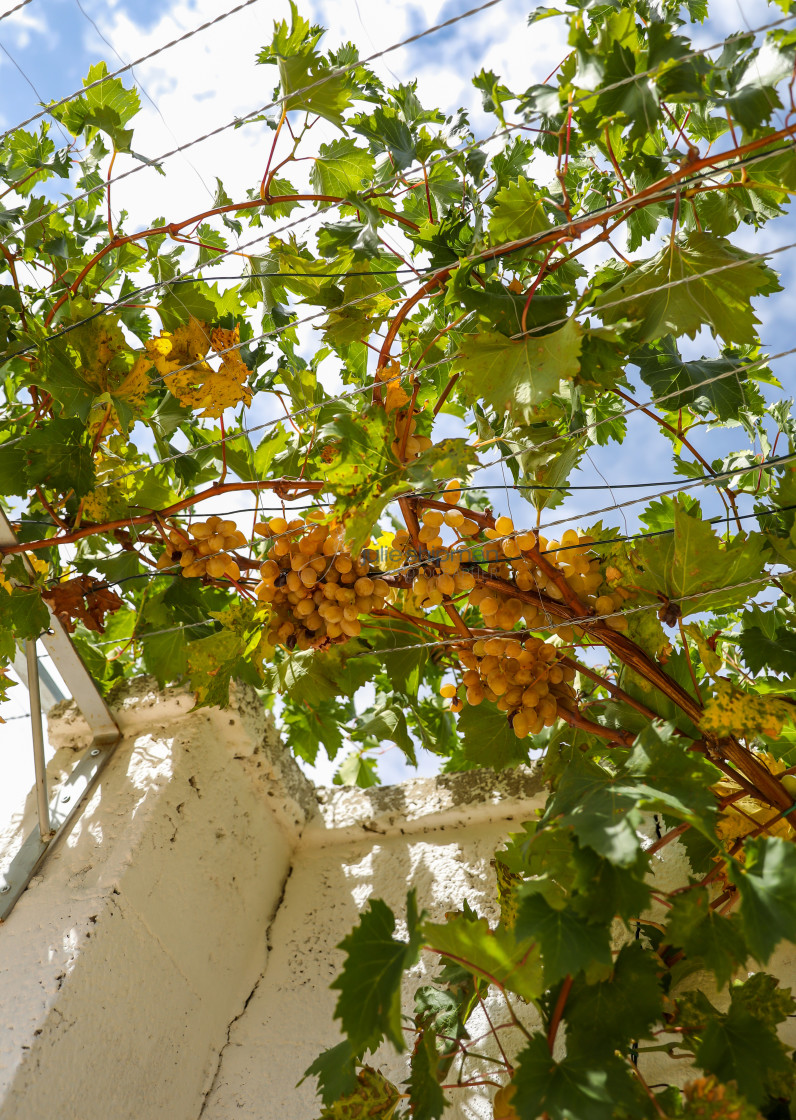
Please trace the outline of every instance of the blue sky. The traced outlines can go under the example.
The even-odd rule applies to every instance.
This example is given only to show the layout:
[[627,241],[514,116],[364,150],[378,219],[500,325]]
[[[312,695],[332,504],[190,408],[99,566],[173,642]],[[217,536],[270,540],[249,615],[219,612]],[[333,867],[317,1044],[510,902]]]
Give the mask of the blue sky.
[[[0,127],[4,129],[36,111],[38,99],[28,81],[44,99],[61,97],[75,90],[92,63],[104,58],[112,70],[119,64],[115,51],[127,62],[230,8],[219,0],[184,0],[165,5],[154,0],[81,0],[85,15],[76,0],[34,0],[18,14],[0,22],[0,40],[25,76],[0,51]],[[254,65],[254,52],[270,39],[272,21],[288,14],[287,0],[261,0],[140,68],[137,76],[158,107],[144,99],[135,147],[151,157],[269,101],[275,78]],[[527,3],[505,0],[497,7],[393,53],[374,65],[385,81],[418,79],[421,99],[451,112],[463,104],[471,109],[478,133],[485,134],[494,126],[480,111],[479,98],[468,82],[470,75],[484,65],[505,76],[509,86],[519,90],[543,79],[564,54],[562,20],[551,19],[527,28]],[[263,159],[263,126],[257,125],[231,132],[172,159],[166,181],[147,170],[114,189],[114,206],[129,209],[133,228],[163,213],[174,219],[207,207],[217,173],[235,198],[256,178]],[[467,9],[474,0],[418,3],[377,0],[314,0],[300,9],[330,28],[327,44],[353,39],[366,55]],[[595,449],[582,468],[580,483],[657,481],[673,477],[667,445],[650,419],[638,414],[631,419],[628,440],[622,448]],[[782,274],[785,291],[765,301],[760,311],[766,348],[773,353],[793,346],[793,293],[796,274],[795,251],[774,257],[773,266]],[[781,12],[763,0],[723,0],[714,6],[713,20],[694,34],[698,45],[711,43],[734,31],[775,19]],[[753,252],[796,240],[796,222],[790,214],[759,235],[746,234],[740,242]],[[567,514],[588,524],[587,512],[612,502],[609,492],[575,494],[552,518]],[[709,458],[745,444],[738,430],[701,434],[700,446]],[[684,347],[689,356],[716,356],[716,343],[708,336]],[[607,516],[606,522],[634,531],[639,507]],[[510,506],[517,522],[533,521],[533,512],[514,493]],[[274,416],[267,401],[251,410],[251,424]],[[500,485],[504,475],[498,467],[478,475],[479,482]],[[792,383],[792,359],[774,367],[786,386]],[[384,770],[386,778],[400,777],[402,767],[389,761]],[[715,496],[704,499],[707,512],[718,512],[721,508]],[[0,15],[16,1],[1,0]],[[644,247],[638,255],[651,255],[656,247]],[[616,500],[630,496],[617,489]]]

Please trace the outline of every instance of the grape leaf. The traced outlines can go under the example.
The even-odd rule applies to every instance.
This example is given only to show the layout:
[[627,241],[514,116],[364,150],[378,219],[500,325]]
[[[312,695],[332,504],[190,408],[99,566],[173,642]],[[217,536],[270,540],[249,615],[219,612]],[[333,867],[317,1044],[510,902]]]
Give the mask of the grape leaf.
[[677,604],[683,616],[708,610],[729,609],[746,601],[750,595],[747,587],[734,589],[733,585],[757,578],[762,574],[767,556],[767,546],[762,535],[740,533],[728,542],[722,541],[708,523],[689,513],[679,501],[675,500],[673,533],[669,536],[639,542],[636,546],[636,557],[644,572],[639,581],[645,589],[658,591],[673,599],[688,596],[695,596]]
[[780,940],[796,941],[796,900],[792,888],[796,875],[796,849],[787,841],[774,837],[761,837],[754,840],[747,840],[744,846],[745,861],[743,865],[733,860],[728,862],[728,876],[741,895],[738,921],[751,953],[757,960],[766,963]]
[[501,926],[492,931],[484,918],[472,921],[461,915],[454,915],[444,924],[425,923],[422,928],[422,937],[426,945],[459,964],[476,977],[485,979],[521,996],[528,1000],[537,999],[543,990],[541,958],[538,947],[533,941],[517,939],[513,933]]
[[[670,335],[694,337],[705,324],[728,343],[752,344],[755,340],[755,327],[759,322],[751,303],[751,298],[780,290],[775,273],[751,254],[733,245],[725,239],[707,233],[693,232],[649,260],[628,268],[618,282],[600,292],[595,304],[606,323],[617,323],[627,318],[638,323],[633,333],[640,343]],[[661,291],[652,290],[668,284],[674,285]],[[708,276],[703,274],[714,269],[723,270]],[[621,301],[618,306],[606,306]]]
[[324,1105],[329,1106],[340,1098],[356,1095],[359,1087],[355,1065],[358,1055],[352,1049],[350,1041],[346,1039],[335,1046],[323,1051],[308,1067],[298,1085],[302,1084],[306,1078],[311,1076],[317,1078],[317,1091]]
[[372,155],[365,149],[357,146],[354,139],[333,140],[329,145],[322,144],[319,148],[319,155],[314,159],[310,173],[310,179],[315,190],[321,194],[346,197],[362,190],[372,179],[374,163]]
[[534,336],[522,341],[513,341],[494,331],[487,331],[464,338],[454,362],[454,368],[461,371],[461,389],[468,403],[483,402],[494,409],[500,415],[507,411],[515,423],[530,423],[549,413],[551,396],[557,392],[561,381],[572,381],[579,372],[582,329],[574,320],[569,320],[563,327],[548,334]]
[[540,946],[545,987],[550,988],[567,974],[575,976],[583,969],[592,977],[612,961],[607,926],[584,921],[583,917],[568,907],[554,909],[539,893],[520,898],[515,931],[517,938],[536,941]]
[[365,742],[369,739],[375,740],[377,744],[387,741],[394,743],[401,748],[411,764],[416,766],[417,762],[414,744],[408,731],[405,713],[399,705],[385,700],[363,717],[358,717],[350,734],[352,741]]
[[607,1056],[634,1040],[647,1036],[651,1026],[661,1020],[663,1009],[663,993],[658,976],[659,966],[654,954],[644,949],[638,940],[620,948],[609,976],[591,984],[585,976],[575,978],[565,1006],[565,1014],[567,1025],[568,1053],[586,1060],[602,1054]]
[[446,1100],[436,1075],[438,1062],[436,1036],[431,1029],[423,1029],[418,1033],[410,1060],[410,1075],[408,1080],[410,1113],[414,1120],[440,1120],[446,1106]]
[[29,487],[38,485],[61,494],[72,492],[79,498],[91,490],[95,483],[94,467],[90,447],[86,441],[86,431],[82,424],[74,420],[56,418],[52,420],[46,428],[35,428],[26,435],[20,444],[27,459],[26,477]]
[[725,680],[716,680],[714,684],[714,693],[706,702],[701,722],[702,728],[719,735],[742,734],[749,736],[761,734],[774,738],[778,737],[785,722],[796,714],[793,707],[783,699],[741,690]]
[[356,1075],[356,1087],[354,1091],[345,1095],[323,1108],[320,1120],[360,1120],[364,1116],[383,1117],[387,1120],[392,1116],[401,1095],[397,1087],[389,1081],[378,1071],[365,1065]]
[[0,442],[0,493],[4,495],[26,495],[28,488],[25,453],[20,443],[9,444]]
[[460,751],[463,761],[472,767],[483,767],[499,770],[518,765],[528,759],[528,743],[518,739],[509,725],[506,715],[490,704],[485,703],[475,707],[466,705],[458,718],[458,727],[461,738]]
[[747,954],[746,946],[738,924],[720,915],[709,906],[709,899],[706,893],[694,891],[675,896],[668,915],[667,938],[673,945],[681,947],[689,959],[699,964],[701,968],[713,972],[720,988],[728,983],[736,969],[745,961]]
[[743,654],[744,660],[752,673],[759,674],[765,667],[776,673],[792,676],[796,674],[796,633],[784,626],[777,629],[773,636],[769,637],[757,625],[743,629],[737,640]]
[[502,188],[496,193],[489,225],[489,232],[493,245],[531,236],[550,228],[550,220],[546,212],[543,197],[532,181],[524,177],[520,177]]
[[636,1107],[636,1114],[643,1115],[645,1110],[637,1104],[630,1074],[619,1059],[609,1054],[599,1061],[567,1058],[559,1062],[552,1059],[544,1033],[535,1033],[518,1056],[513,1082],[516,1090],[511,1104],[518,1116],[535,1118],[544,1114],[552,1120],[614,1120],[618,1106]]
[[400,1052],[406,1048],[401,1027],[401,983],[404,972],[416,962],[419,953],[421,916],[417,911],[414,890],[407,897],[408,942],[397,940],[394,936],[396,922],[394,914],[381,899],[370,899],[368,910],[362,914],[359,925],[337,946],[348,954],[342,971],[330,986],[340,992],[335,1010],[335,1018],[339,1019],[352,1047],[358,1052],[374,1049],[385,1036]]

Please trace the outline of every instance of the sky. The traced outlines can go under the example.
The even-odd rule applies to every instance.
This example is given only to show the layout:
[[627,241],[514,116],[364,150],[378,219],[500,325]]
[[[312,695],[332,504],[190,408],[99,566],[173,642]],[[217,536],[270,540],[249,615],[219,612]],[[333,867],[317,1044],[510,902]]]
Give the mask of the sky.
[[[77,89],[91,65],[103,58],[112,70],[230,10],[231,4],[217,0],[32,0],[20,12],[1,18],[18,0],[0,0],[0,129],[7,129],[38,110],[38,101],[62,97]],[[136,68],[135,77],[142,93],[142,110],[135,122],[135,149],[150,159],[260,108],[272,99],[275,71],[254,65],[257,51],[271,39],[273,21],[289,17],[289,0],[253,0],[245,8]],[[483,67],[497,72],[511,89],[522,90],[545,79],[566,54],[564,21],[554,17],[528,27],[528,0],[502,0],[496,6],[392,52],[371,64],[388,85],[417,79],[420,100],[450,113],[467,107],[477,136],[486,136],[496,124],[483,113],[469,78]],[[159,215],[171,221],[211,206],[217,175],[234,199],[259,180],[272,133],[257,121],[196,144],[168,161],[165,179],[147,167],[113,188],[113,210],[128,210],[127,229],[143,228]],[[467,10],[476,0],[424,0],[423,4],[396,0],[313,0],[299,4],[301,12],[329,29],[325,46],[353,40],[364,57]],[[631,420],[626,444],[592,451],[577,482],[611,482],[613,491],[575,494],[550,519],[569,516],[586,524],[597,519],[592,511],[636,495],[616,489],[623,483],[672,479],[668,447],[647,417],[637,413]],[[692,32],[697,47],[706,47],[731,33],[776,19],[782,13],[764,0],[722,0],[714,3],[710,22]],[[761,305],[762,335],[771,353],[792,347],[792,295],[796,273],[796,250],[773,259],[786,290]],[[796,222],[791,214],[758,234],[739,235],[737,241],[753,252],[796,241]],[[27,757],[27,721],[20,719],[0,737],[2,748]],[[741,443],[736,432],[718,431],[704,436],[709,457],[724,453]],[[379,762],[383,781],[401,780],[408,772],[395,748]],[[535,516],[515,494],[494,504],[519,524]],[[606,521],[632,533],[641,505],[606,515]],[[716,356],[716,343],[708,334],[685,347],[688,356]],[[254,405],[248,423],[260,423],[276,415],[269,400]],[[504,476],[499,467],[478,475],[481,484],[501,485]],[[27,698],[19,688],[9,715],[23,714]],[[792,382],[792,364],[777,363],[776,371],[785,383]],[[134,163],[122,155],[114,172],[124,171]],[[312,776],[328,781],[330,768],[321,766]],[[432,772],[436,760],[425,759],[420,772]],[[719,511],[717,499],[706,499],[705,510]],[[312,329],[302,335],[306,348],[313,347]],[[638,255],[652,255],[656,248],[646,245]],[[339,386],[330,372],[328,389]]]

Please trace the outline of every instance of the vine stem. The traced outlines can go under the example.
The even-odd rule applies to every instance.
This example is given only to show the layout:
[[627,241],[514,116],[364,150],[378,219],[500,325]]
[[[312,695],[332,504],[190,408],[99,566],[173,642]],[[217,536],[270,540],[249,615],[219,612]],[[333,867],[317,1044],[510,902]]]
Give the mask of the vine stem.
[[117,150],[114,144],[114,146],[108,168],[106,180],[107,221],[107,226],[109,237],[113,242],[114,234],[112,221],[111,204],[111,177],[117,154]]
[[[711,476],[717,473],[706,459],[697,450],[680,428],[676,428],[649,408],[640,404],[626,392],[615,386],[613,391],[619,396],[634,407],[642,412],[680,441],[694,456],[697,460]],[[719,487],[719,494],[725,494],[731,505],[738,529],[742,529],[739,518],[739,513],[734,494],[729,487]]]
[[287,118],[287,102],[283,106],[280,118],[275,133],[261,184],[260,193],[261,200],[265,201],[267,197],[267,188],[269,185],[269,173],[279,136],[282,128]]
[[563,981],[556,1003],[551,1020],[547,1036],[547,1043],[550,1054],[553,1055],[555,1041],[563,1014],[566,1003],[570,993],[573,982],[572,976],[568,974]]
[[32,542],[18,543],[0,548],[0,555],[9,555],[69,544],[101,532],[110,532],[136,525],[156,523],[159,518],[165,518],[208,499],[224,493],[256,489],[271,489],[280,496],[291,490],[301,491],[293,496],[298,497],[321,490],[325,484],[322,480],[275,479],[271,480],[216,484],[199,493],[180,500],[161,510],[134,517],[85,526],[60,536],[51,537]]
[[[347,200],[341,196],[314,194],[293,194],[284,196],[250,199],[241,202],[231,203],[209,209],[182,221],[148,228],[137,233],[114,237],[89,260],[74,280],[55,303],[45,318],[45,325],[49,326],[58,309],[73,295],[93,268],[110,252],[127,244],[165,234],[174,238],[182,230],[214,216],[219,216],[225,213],[243,211],[286,202],[320,202],[343,203]],[[408,219],[387,209],[376,207],[381,215],[416,231],[419,227]]]
[[657,714],[632,697],[618,686],[589,667],[574,659],[565,656],[559,659],[561,663],[567,665],[606,689],[610,695],[632,707],[647,718],[653,720],[658,718]]
[[588,719],[577,709],[573,711],[558,705],[557,715],[574,728],[585,731],[615,746],[624,747],[631,746],[635,738],[633,734],[622,729],[610,729]]
[[690,651],[685,633],[681,614],[678,611],[677,622],[681,640],[689,672],[696,696],[700,704],[704,706],[704,703],[695,674]]

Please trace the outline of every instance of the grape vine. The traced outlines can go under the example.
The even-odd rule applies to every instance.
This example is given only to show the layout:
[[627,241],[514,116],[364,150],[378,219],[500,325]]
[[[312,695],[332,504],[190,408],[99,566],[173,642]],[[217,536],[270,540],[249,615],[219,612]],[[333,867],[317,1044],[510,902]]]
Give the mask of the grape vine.
[[[788,208],[796,188],[796,37],[790,0],[771,1],[766,25],[697,49],[688,34],[708,17],[707,0],[569,0],[561,6],[562,59],[543,83],[533,59],[521,93],[484,69],[472,81],[496,130],[477,137],[467,114],[425,107],[416,82],[388,88],[349,43],[322,50],[323,33],[294,7],[256,58],[279,81],[270,111],[242,119],[264,139],[256,173],[228,170],[211,207],[151,219],[121,210],[140,98],[100,62],[87,75],[83,94],[46,110],[71,139],[59,148],[49,122],[9,130],[0,141],[0,366],[0,497],[18,538],[0,551],[0,701],[18,642],[37,638],[57,615],[112,703],[116,684],[137,671],[188,683],[199,705],[225,705],[236,680],[252,684],[279,714],[285,742],[303,762],[339,758],[336,782],[374,783],[374,757],[389,743],[413,763],[425,748],[449,771],[539,763],[550,791],[545,810],[494,854],[501,920],[492,927],[466,904],[434,923],[409,892],[403,938],[387,905],[374,898],[342,945],[336,1016],[344,1038],[310,1065],[326,1120],[365,1115],[437,1120],[457,1093],[487,1092],[495,1120],[749,1119],[796,1115],[796,1070],[780,1029],[796,1007],[775,976],[778,945],[796,941],[796,853],[791,815],[796,794],[796,428],[783,390],[794,349],[768,356],[760,309],[770,300],[765,334],[792,313],[769,256],[788,251]],[[672,891],[655,886],[652,857],[675,842],[686,850],[693,879]],[[423,952],[440,966],[401,1018],[400,986]],[[688,1059],[689,1075],[648,1084],[645,1054]],[[408,1051],[407,1082],[393,1085],[377,1069],[380,1045]],[[750,233],[785,229],[777,249],[752,252]],[[614,486],[643,487],[653,458],[655,483],[645,497],[618,498]],[[602,477],[608,460],[624,478]]]

